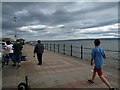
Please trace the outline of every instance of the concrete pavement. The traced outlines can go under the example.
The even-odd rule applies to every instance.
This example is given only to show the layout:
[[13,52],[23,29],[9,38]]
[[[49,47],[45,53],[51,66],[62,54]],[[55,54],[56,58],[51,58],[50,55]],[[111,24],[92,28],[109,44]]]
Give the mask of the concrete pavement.
[[[36,56],[34,59],[33,55],[33,51],[34,47],[33,46],[25,45],[23,51],[23,52],[27,54],[27,61],[22,61],[20,70],[19,68],[18,70],[17,67],[13,67],[12,64],[12,62],[8,65],[3,68],[2,71],[2,87],[5,88],[17,88],[17,86],[21,81],[25,82],[25,78],[24,80],[25,75],[27,75],[29,80],[28,79],[31,88],[107,88],[107,86],[102,82],[98,76],[97,74],[97,76],[94,84],[91,84],[86,81],[91,77],[92,73],[93,66],[90,65],[90,61],[81,60],[81,59],[58,53],[57,53],[50,51],[45,50],[44,54],[43,55],[43,64],[41,65],[37,65],[37,60]],[[104,75],[113,87],[118,88],[118,80],[120,80],[118,77],[118,70],[109,66],[105,65],[103,69]]]

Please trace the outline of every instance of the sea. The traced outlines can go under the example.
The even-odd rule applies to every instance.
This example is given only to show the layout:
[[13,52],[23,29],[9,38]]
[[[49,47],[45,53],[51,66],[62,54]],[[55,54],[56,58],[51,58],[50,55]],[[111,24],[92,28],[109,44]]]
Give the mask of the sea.
[[[81,60],[89,60],[89,62],[91,58],[91,54],[92,48],[96,47],[94,45],[94,40],[68,40],[68,41],[66,40],[64,41],[45,41],[43,42],[44,46],[46,49],[61,53],[64,53],[68,55],[71,55],[71,44],[72,46],[72,56],[74,56],[80,58],[81,58],[81,46],[83,47],[82,54],[83,52],[82,56],[83,54],[83,59]],[[104,65],[108,65],[116,68],[119,68],[120,61],[119,56],[120,51],[119,48],[119,44],[120,40],[101,40],[101,42],[100,46],[105,52],[108,58],[106,59],[105,60]],[[59,51],[58,48],[58,44],[59,46]],[[47,46],[48,43],[48,48]],[[34,44],[36,44],[35,42]]]

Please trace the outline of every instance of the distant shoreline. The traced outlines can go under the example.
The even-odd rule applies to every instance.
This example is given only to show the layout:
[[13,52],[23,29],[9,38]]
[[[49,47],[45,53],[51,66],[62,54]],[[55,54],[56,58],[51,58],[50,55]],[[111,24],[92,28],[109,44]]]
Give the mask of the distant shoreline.
[[[96,40],[94,39],[69,39],[67,40],[43,40],[43,42],[54,42],[67,41],[78,41],[91,40]],[[98,38],[96,39],[105,40],[120,40],[120,38]]]

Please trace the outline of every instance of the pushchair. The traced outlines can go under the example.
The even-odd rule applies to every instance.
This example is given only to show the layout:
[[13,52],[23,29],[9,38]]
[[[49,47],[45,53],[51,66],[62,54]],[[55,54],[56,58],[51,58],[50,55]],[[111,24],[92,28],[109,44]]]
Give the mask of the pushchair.
[[[2,67],[6,66],[4,65],[7,64],[9,63],[9,53],[8,55],[5,51],[2,56]],[[26,61],[26,55],[22,53],[21,60],[22,61]]]
[[26,56],[28,56],[24,53],[22,53],[21,60],[22,61],[26,61]]

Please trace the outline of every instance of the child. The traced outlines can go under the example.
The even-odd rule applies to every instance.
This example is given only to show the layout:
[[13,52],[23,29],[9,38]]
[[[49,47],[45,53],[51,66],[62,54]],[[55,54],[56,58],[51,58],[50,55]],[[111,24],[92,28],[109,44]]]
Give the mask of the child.
[[91,56],[92,54],[91,59],[91,65],[93,65],[93,60],[95,65],[93,72],[92,79],[88,80],[90,83],[94,83],[95,78],[96,74],[96,72],[97,72],[102,81],[110,88],[112,88],[112,87],[106,79],[103,74],[102,69],[104,61],[104,60],[106,57],[105,53],[101,47],[99,47],[100,43],[100,40],[98,39],[97,38],[94,42],[95,46],[96,47],[92,49],[92,51]]

